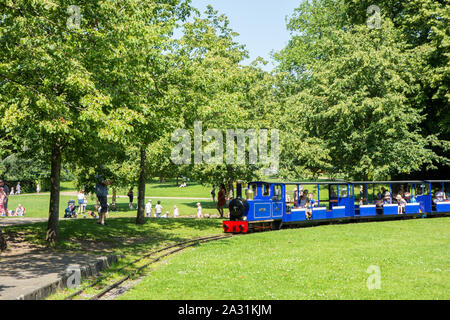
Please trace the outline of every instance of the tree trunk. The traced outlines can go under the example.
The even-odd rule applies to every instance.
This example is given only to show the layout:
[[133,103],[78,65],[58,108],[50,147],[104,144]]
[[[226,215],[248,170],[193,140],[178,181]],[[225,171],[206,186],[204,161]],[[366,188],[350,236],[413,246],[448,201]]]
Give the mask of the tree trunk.
[[0,228],[0,252],[6,250],[7,246],[6,238],[4,236],[2,232],[1,227]]
[[233,178],[233,169],[231,166],[227,166],[227,172],[226,187],[228,192],[228,196],[230,199],[234,198]]
[[136,224],[145,224],[145,204],[146,170],[146,146],[144,143],[141,147],[140,154],[140,172],[138,190],[138,208]]
[[113,192],[112,197],[112,203],[111,210],[113,211],[117,211],[116,202],[117,202],[116,198],[117,200],[117,189],[118,188],[114,187],[112,189]]
[[49,217],[46,237],[46,241],[50,243],[54,243],[58,240],[59,232],[58,228],[59,218],[59,211],[60,189],[60,177],[61,169],[62,151],[60,146],[58,142],[55,142],[52,148],[51,160],[50,195]]
[[228,192],[228,196],[230,199],[234,198],[234,191],[233,180],[229,179],[227,185]]

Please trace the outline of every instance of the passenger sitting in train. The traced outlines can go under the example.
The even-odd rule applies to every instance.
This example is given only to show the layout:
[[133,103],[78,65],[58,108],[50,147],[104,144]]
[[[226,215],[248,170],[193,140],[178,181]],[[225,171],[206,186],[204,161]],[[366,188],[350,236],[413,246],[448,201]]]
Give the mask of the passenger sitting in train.
[[378,195],[382,198],[384,199],[388,193],[388,196],[390,196],[390,194],[388,190],[386,188],[382,187],[381,188],[381,189],[379,193],[377,195],[378,198]]
[[441,202],[445,200],[445,196],[444,192],[440,191],[436,191],[438,192],[435,192],[435,197],[433,199],[433,203],[436,204],[437,202]]
[[307,199],[307,204],[306,209],[307,207],[306,214],[306,218],[307,220],[311,220],[312,218],[312,210],[315,205],[314,195],[311,193],[309,193]]
[[398,205],[398,214],[404,214],[405,212],[406,200],[402,198],[402,197],[399,193],[396,198]]
[[360,198],[359,203],[360,205],[364,205],[364,204],[366,200],[364,197],[364,188],[362,184],[360,187]]
[[391,195],[389,191],[385,191],[385,194],[383,198],[383,205],[386,204],[390,204],[392,203],[391,199]]
[[308,201],[307,192],[309,190],[306,190],[301,194],[300,199],[299,207],[301,208],[305,208],[307,205],[307,199]]
[[409,192],[405,192],[403,195],[403,197],[407,203],[411,203],[411,194]]

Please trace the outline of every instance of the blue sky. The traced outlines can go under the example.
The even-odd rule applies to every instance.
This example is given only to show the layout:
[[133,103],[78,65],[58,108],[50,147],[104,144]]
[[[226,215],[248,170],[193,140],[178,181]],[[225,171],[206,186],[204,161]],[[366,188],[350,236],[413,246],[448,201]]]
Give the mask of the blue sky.
[[286,46],[290,37],[289,31],[286,28],[286,16],[291,15],[301,2],[301,0],[197,0],[192,0],[192,5],[198,9],[203,13],[207,5],[210,4],[221,14],[225,14],[230,20],[230,27],[241,36],[237,37],[238,43],[245,44],[251,58],[243,62],[248,64],[259,56],[270,62],[263,68],[269,72],[274,66],[269,55],[272,50],[278,51]]

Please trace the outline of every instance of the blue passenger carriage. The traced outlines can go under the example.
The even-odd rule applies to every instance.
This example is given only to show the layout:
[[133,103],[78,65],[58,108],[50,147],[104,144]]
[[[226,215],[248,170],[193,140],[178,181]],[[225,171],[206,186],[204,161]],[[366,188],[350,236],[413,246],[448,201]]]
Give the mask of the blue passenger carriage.
[[322,222],[367,220],[376,219],[391,219],[400,217],[415,216],[438,215],[442,213],[447,216],[450,211],[450,180],[431,180],[427,181],[351,181],[287,182],[268,182],[258,181],[249,183],[245,191],[245,199],[242,195],[242,184],[237,182],[237,197],[229,202],[230,221],[223,221],[224,232],[232,232],[243,233],[268,229],[278,229],[285,225],[291,225],[308,224],[312,221]]

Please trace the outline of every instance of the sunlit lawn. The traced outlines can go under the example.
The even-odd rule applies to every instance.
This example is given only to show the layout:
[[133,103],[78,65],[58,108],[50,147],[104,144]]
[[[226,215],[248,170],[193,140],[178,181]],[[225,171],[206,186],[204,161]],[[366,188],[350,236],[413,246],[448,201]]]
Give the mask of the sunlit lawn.
[[[142,282],[119,299],[193,299],[197,300],[218,299],[249,299],[253,300],[274,299],[450,299],[450,220],[445,218],[324,226],[253,234],[206,244],[178,255],[145,278]],[[368,290],[367,281],[371,275],[367,272],[370,266],[380,267],[380,289]]]

